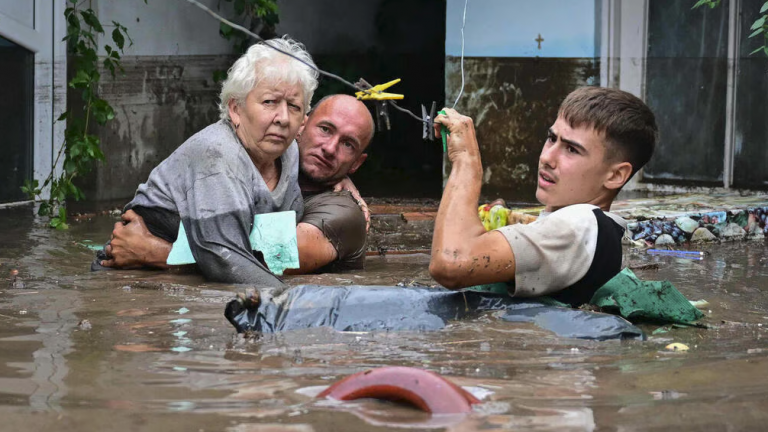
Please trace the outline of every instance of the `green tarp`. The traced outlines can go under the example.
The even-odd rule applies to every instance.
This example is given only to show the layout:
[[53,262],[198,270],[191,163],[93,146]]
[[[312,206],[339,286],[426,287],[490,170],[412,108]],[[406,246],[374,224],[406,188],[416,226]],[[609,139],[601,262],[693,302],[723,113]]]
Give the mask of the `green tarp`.
[[[668,281],[641,281],[630,269],[626,268],[596,291],[591,300],[590,304],[629,319],[680,324],[690,324],[705,316],[697,309]],[[470,287],[465,290],[501,294],[505,294],[509,291],[506,283],[496,283]],[[536,298],[537,302],[546,299],[548,305],[557,306],[568,306],[546,297]]]

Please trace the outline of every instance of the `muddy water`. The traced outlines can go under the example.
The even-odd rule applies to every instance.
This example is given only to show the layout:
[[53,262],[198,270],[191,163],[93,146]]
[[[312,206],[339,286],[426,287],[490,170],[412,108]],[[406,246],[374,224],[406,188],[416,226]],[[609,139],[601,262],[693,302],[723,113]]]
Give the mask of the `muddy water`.
[[[415,429],[577,431],[602,430],[763,430],[768,422],[768,246],[759,242],[704,247],[709,254],[701,261],[649,256],[642,252],[626,251],[628,263],[659,263],[659,269],[636,271],[644,279],[670,279],[689,299],[707,299],[706,321],[713,329],[672,329],[666,333],[651,335],[657,326],[642,326],[650,334],[647,342],[595,342],[558,338],[531,325],[504,322],[489,314],[435,332],[345,333],[316,329],[264,336],[256,340],[239,340],[222,315],[223,307],[239,287],[207,283],[197,275],[141,271],[90,273],[87,268],[93,253],[87,246],[105,239],[114,220],[107,216],[75,224],[66,232],[53,231],[34,222],[29,208],[0,210],[0,429],[17,431],[144,430],[181,431],[302,431],[388,430],[397,426]],[[467,418],[432,417],[386,403],[369,401],[339,406],[311,398],[319,389],[350,373],[381,365],[408,365],[436,371],[483,396],[485,403]],[[295,277],[294,283],[349,284],[430,283],[426,255],[370,257],[365,272]],[[666,352],[663,347],[673,341],[690,345],[689,353]],[[13,268],[20,272],[14,287],[7,277]]]

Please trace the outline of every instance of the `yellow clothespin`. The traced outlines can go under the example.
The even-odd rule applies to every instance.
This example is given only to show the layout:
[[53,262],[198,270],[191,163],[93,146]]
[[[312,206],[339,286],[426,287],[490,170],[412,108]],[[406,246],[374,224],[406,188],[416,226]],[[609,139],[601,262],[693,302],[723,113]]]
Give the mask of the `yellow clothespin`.
[[401,81],[401,79],[396,79],[384,84],[374,86],[368,90],[356,92],[357,98],[361,100],[397,100],[404,99],[404,95],[399,94],[387,93],[382,91],[386,89]]

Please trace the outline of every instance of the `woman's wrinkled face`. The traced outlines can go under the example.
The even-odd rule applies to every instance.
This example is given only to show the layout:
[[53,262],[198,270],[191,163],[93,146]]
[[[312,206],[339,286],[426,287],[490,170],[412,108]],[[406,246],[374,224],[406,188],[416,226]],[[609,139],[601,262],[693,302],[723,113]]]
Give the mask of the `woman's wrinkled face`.
[[240,104],[233,100],[229,101],[229,114],[238,136],[251,157],[256,161],[264,163],[272,161],[280,157],[293,141],[305,118],[304,99],[304,92],[299,83],[293,84],[282,82],[267,81],[259,83],[247,96],[244,102]]

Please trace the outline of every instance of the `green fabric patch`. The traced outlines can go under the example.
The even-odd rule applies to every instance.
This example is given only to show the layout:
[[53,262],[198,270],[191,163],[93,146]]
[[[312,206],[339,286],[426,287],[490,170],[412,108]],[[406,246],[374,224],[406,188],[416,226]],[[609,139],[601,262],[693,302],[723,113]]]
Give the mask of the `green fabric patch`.
[[[299,258],[296,231],[296,216],[295,211],[287,211],[255,215],[252,229],[249,238],[252,249],[261,252],[269,269],[277,275],[282,275],[285,269],[292,269],[299,268]],[[167,259],[167,265],[179,265],[192,264],[196,262],[191,251],[183,224],[180,223],[178,236]]]
[[296,211],[281,212],[258,214],[254,216],[253,228],[250,234],[249,238],[252,249],[261,252],[267,265],[271,271],[277,275],[282,275],[285,269],[295,269],[300,267],[297,242],[296,223]]
[[[705,316],[695,307],[668,281],[641,281],[630,269],[626,268],[596,291],[589,303],[629,319],[638,318],[652,321],[666,322],[689,325]],[[493,283],[468,287],[463,290],[504,295],[509,294],[509,283]],[[571,307],[549,297],[537,297],[536,300],[550,306]]]
[[705,316],[697,309],[668,281],[640,281],[630,269],[626,268],[594,293],[590,303],[596,306],[610,310],[615,310],[622,316],[629,319],[635,318],[683,324],[691,324]]
[[180,223],[177,239],[174,243],[166,261],[167,265],[184,265],[196,263],[191,251],[185,229],[183,223]]

